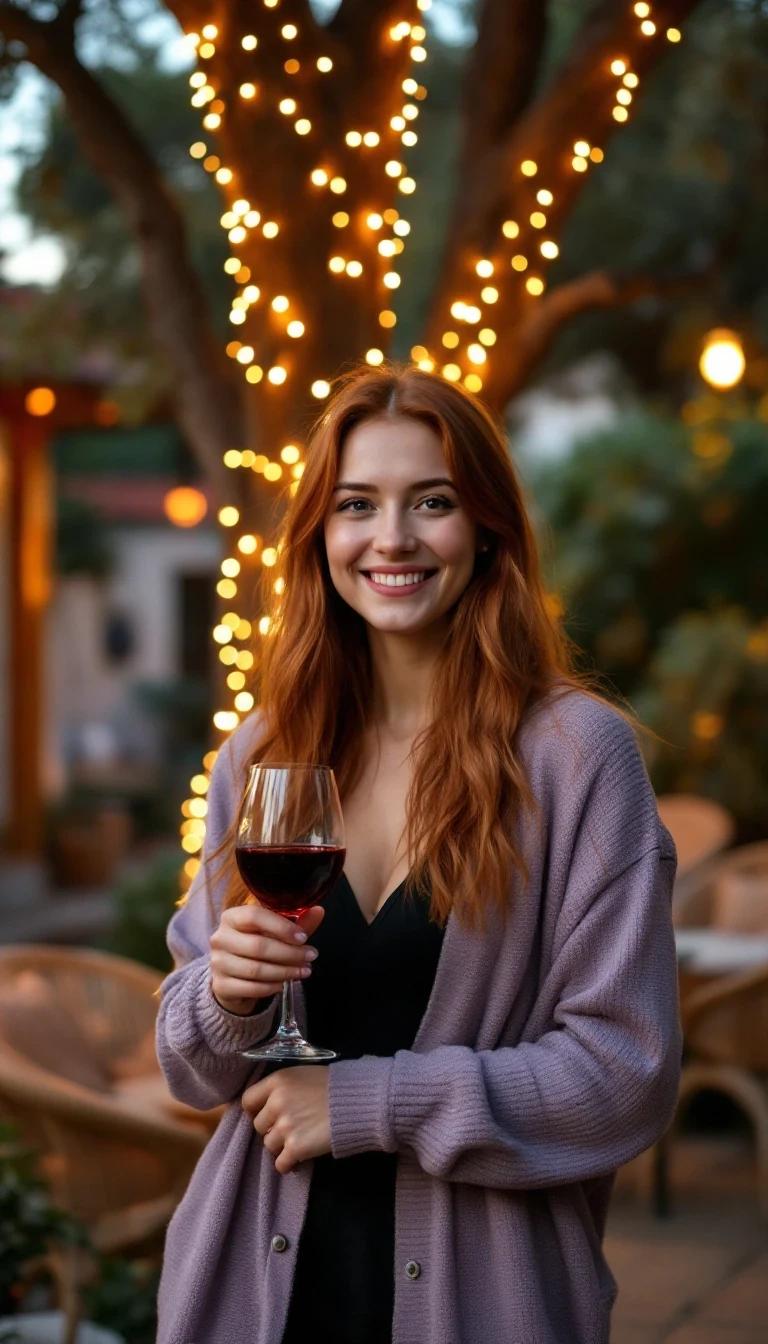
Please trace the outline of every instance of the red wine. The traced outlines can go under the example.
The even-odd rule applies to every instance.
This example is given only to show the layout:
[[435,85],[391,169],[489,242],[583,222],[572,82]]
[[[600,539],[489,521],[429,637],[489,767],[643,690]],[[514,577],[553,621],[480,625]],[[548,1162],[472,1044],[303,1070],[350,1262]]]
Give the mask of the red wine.
[[309,846],[237,845],[236,858],[240,873],[246,885],[261,904],[291,919],[298,919],[331,889],[340,876],[346,855],[346,849],[329,846]]

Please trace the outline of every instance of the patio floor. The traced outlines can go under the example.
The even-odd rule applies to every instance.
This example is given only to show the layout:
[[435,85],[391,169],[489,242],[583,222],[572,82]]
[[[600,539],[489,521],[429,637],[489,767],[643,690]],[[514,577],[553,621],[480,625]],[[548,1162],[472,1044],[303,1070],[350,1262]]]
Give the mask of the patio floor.
[[634,1192],[629,1168],[619,1174],[606,1240],[606,1256],[620,1286],[614,1313],[611,1344],[768,1344],[768,1223],[760,1220],[756,1199],[754,1151],[748,1135],[719,1138],[692,1136],[679,1140],[674,1151],[671,1174],[672,1217],[658,1221]]

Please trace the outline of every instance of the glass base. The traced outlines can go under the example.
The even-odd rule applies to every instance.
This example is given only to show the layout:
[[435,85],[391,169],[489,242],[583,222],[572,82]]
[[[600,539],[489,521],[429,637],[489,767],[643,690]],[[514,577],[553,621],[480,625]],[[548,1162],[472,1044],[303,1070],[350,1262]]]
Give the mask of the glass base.
[[300,1037],[283,1039],[278,1035],[270,1041],[241,1052],[242,1056],[249,1059],[276,1061],[297,1061],[306,1063],[319,1062],[327,1062],[338,1058],[337,1052],[326,1048],[315,1047]]

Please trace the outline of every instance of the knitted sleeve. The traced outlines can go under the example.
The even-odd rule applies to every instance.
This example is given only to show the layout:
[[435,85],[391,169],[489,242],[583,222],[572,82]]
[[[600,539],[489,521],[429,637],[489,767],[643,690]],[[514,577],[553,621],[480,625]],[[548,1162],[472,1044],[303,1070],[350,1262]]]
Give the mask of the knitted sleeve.
[[[666,1130],[675,1106],[681,1056],[675,949],[670,898],[676,866],[675,846],[659,821],[639,750],[628,728],[603,758],[597,741],[578,804],[577,824],[560,859],[567,874],[553,960],[539,992],[552,1002],[543,1033],[516,1045],[478,1051],[448,1044],[425,1052],[399,1051],[392,1059],[367,1058],[330,1065],[331,1150],[338,1157],[369,1149],[412,1150],[424,1170],[443,1179],[501,1188],[531,1188],[578,1181],[610,1173],[652,1144]],[[638,799],[647,819],[637,824]],[[641,795],[629,782],[641,779]]]
[[243,1058],[240,1051],[267,1038],[273,1024],[278,999],[270,999],[248,1016],[233,1015],[219,1005],[212,993],[209,938],[218,923],[226,880],[223,860],[213,859],[213,878],[205,859],[216,852],[231,825],[240,799],[240,781],[234,769],[233,738],[228,739],[220,751],[213,768],[208,795],[207,829],[202,863],[190,887],[185,902],[170,919],[166,941],[176,964],[160,987],[161,1000],[157,1020],[156,1044],[159,1061],[173,1097],[203,1111],[235,1099],[261,1069],[257,1062]]

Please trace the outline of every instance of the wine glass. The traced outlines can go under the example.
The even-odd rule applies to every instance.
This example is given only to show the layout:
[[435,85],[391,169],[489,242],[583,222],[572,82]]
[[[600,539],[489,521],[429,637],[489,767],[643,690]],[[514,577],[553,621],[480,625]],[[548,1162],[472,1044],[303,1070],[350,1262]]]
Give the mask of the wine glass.
[[[235,851],[238,869],[247,887],[262,905],[296,922],[332,888],[341,874],[346,854],[343,818],[333,770],[328,767],[292,764],[252,764],[239,812]],[[334,1050],[313,1046],[302,1037],[295,1019],[293,979],[283,983],[281,1023],[271,1040],[241,1052],[249,1059],[313,1062],[336,1059]]]

